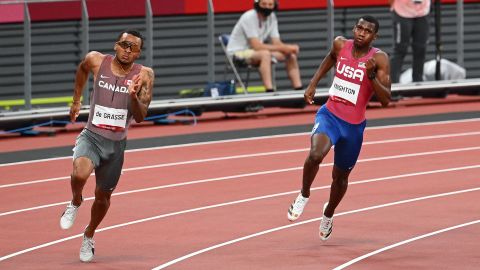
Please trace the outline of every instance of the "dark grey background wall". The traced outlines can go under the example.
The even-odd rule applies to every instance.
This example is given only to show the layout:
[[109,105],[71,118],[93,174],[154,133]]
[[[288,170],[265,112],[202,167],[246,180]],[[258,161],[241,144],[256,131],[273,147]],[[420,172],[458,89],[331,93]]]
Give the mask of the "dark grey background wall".
[[[181,89],[203,88],[207,82],[207,15],[154,17],[154,68],[156,75],[154,99],[176,98]],[[74,21],[32,23],[32,74],[33,98],[64,96],[71,95],[76,67],[80,59],[80,21]],[[300,63],[302,80],[306,85],[324,56],[330,44],[326,44],[326,10],[304,10],[302,11],[280,11],[278,14],[282,39],[286,42],[298,43],[301,47]],[[23,98],[23,24],[2,24],[0,28],[0,100]],[[351,29],[357,17],[370,13],[379,19],[381,26],[378,38],[374,45],[391,53],[392,31],[391,16],[386,6],[372,8],[344,8],[335,10],[335,35],[351,36]],[[128,27],[137,28],[144,32],[144,18],[128,18],[90,21],[90,49],[108,53],[113,53],[113,44],[119,32]],[[480,55],[475,48],[480,41],[480,3],[465,3],[465,66],[468,78],[480,77]],[[442,5],[442,33],[444,58],[456,62],[456,5]],[[215,18],[216,36],[221,33],[229,33],[241,14],[217,14]],[[216,80],[224,80],[224,56],[216,39]],[[277,66],[277,84],[280,90],[290,89],[290,85],[282,64]],[[430,43],[428,49],[427,60],[433,59],[435,54],[433,16],[431,18]],[[262,85],[256,73],[252,75],[251,85]],[[405,69],[409,67],[411,56],[406,57]],[[322,81],[319,86],[326,86],[326,81]],[[143,56],[139,62],[145,62]],[[230,74],[227,79],[233,78]]]

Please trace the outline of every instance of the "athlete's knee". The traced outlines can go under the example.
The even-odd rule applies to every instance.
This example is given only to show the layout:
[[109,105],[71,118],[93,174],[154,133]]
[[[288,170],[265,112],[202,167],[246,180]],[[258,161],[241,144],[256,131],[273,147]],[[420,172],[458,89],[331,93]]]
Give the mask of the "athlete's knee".
[[97,182],[97,186],[95,190],[95,197],[98,198],[103,199],[110,200],[111,195],[112,193],[108,188],[104,188],[98,185],[98,183]]
[[345,188],[348,186],[348,180],[349,172],[345,171],[341,171],[340,169],[335,169],[335,167],[332,171],[332,177],[333,181],[337,183],[337,185],[338,185]]
[[317,151],[310,151],[308,158],[310,162],[311,162],[315,164],[320,164],[323,160],[325,156],[324,154]]
[[83,157],[82,157],[75,159],[75,160],[73,164],[73,170],[71,176],[72,181],[86,181],[92,172],[93,170],[93,166],[92,162],[88,159]]
[[110,201],[111,193],[107,192],[104,191],[99,188],[97,188],[95,192],[95,203],[101,205],[105,207],[109,207],[110,203]]
[[71,175],[71,180],[77,182],[85,182],[88,178],[90,176],[90,172],[87,171],[74,168],[74,169]]

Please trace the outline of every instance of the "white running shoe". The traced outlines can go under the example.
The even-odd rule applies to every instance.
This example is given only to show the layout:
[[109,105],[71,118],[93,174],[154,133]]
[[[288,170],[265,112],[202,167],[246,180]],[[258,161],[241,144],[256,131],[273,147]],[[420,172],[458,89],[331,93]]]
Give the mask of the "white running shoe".
[[93,260],[94,256],[94,248],[95,240],[94,242],[93,238],[89,238],[84,235],[83,238],[82,244],[80,250],[79,257],[82,262],[89,262]]
[[63,229],[68,229],[72,227],[76,218],[77,213],[79,206],[76,206],[71,203],[73,202],[70,202],[67,206],[66,210],[64,212],[61,217],[60,222],[60,227]]
[[289,209],[288,208],[287,218],[291,221],[293,221],[299,218],[303,211],[309,199],[302,196],[302,194],[300,193],[291,205]]
[[[330,236],[332,232],[333,226],[333,216],[330,218],[326,217],[324,213],[323,215],[319,229],[319,238],[320,236],[321,240],[326,241]],[[328,202],[326,202],[323,207],[323,214],[328,206]]]

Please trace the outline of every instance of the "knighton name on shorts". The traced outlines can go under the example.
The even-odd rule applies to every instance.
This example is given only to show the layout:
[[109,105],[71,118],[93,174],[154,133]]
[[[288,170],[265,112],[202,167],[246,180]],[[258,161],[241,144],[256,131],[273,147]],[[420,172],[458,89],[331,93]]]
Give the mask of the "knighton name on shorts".
[[363,81],[364,73],[365,72],[361,69],[356,69],[347,65],[343,64],[340,70],[340,62],[337,62],[337,65],[336,72],[340,74],[343,74],[345,77],[350,78],[356,79],[357,78],[361,81]]
[[108,83],[101,80],[100,79],[99,84],[98,82],[99,87],[116,92],[127,93],[128,93],[128,88],[124,86],[118,86],[111,84]]

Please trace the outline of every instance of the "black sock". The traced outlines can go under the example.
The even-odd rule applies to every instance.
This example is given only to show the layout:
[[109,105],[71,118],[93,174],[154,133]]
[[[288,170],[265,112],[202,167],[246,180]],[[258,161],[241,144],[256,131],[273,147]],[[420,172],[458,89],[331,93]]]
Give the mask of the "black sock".
[[303,90],[303,86],[298,87],[294,88],[294,90]]
[[274,89],[267,89],[264,91],[269,92],[274,92]]

